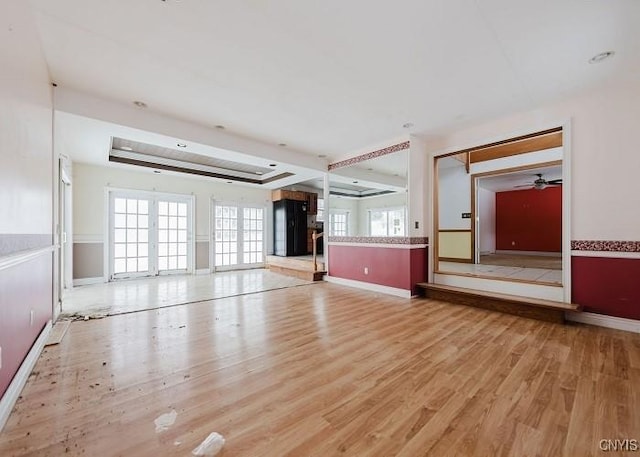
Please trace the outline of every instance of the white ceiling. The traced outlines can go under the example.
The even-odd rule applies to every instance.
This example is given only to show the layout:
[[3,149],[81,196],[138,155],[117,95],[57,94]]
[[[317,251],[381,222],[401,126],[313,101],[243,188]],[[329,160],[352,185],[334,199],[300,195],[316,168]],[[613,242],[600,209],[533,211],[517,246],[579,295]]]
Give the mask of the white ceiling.
[[[137,99],[148,103],[148,109],[205,126],[225,125],[227,131],[272,144],[285,143],[293,150],[312,155],[323,154],[335,158],[408,133],[431,134],[464,122],[474,122],[519,110],[627,78],[636,78],[640,71],[640,2],[636,0],[457,0],[402,0],[387,2],[327,0],[231,1],[193,0],[32,0],[52,79],[61,87],[128,104]],[[614,59],[595,65],[586,63],[590,57],[605,50],[616,50]],[[401,126],[409,121],[415,126],[407,130]]]

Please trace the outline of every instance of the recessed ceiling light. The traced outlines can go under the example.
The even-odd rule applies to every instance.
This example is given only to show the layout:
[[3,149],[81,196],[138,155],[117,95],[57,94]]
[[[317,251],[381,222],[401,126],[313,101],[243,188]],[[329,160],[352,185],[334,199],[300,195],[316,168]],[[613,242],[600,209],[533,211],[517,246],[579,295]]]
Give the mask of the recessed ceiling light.
[[257,175],[261,175],[264,173],[261,171],[255,171],[255,174]]
[[234,182],[230,181],[225,182],[228,184],[232,184]]
[[274,163],[268,165],[271,167],[275,167],[278,166]]
[[326,154],[320,154],[319,153],[318,158],[325,158],[327,157]]
[[123,146],[119,149],[126,151],[133,151],[133,148],[128,146]]
[[188,146],[184,143],[177,143],[176,145],[181,148],[185,148]]
[[358,181],[353,181],[353,184],[357,184],[360,182]]
[[133,102],[133,103],[136,107],[141,108],[147,108],[147,104],[141,101],[136,101],[138,100],[134,101]]
[[372,171],[374,169],[370,168],[367,168],[368,171]]
[[162,173],[161,172],[160,170],[154,170],[153,173],[158,174]]
[[218,129],[224,130],[225,128],[225,126],[221,125],[216,125],[215,128]]
[[278,146],[282,147],[286,147],[288,145],[285,143],[279,143]]
[[613,51],[608,51],[597,54],[587,61],[591,64],[599,63],[613,56],[616,53]]
[[412,128],[414,125],[415,124],[409,122],[404,124],[403,125],[402,127],[406,129]]

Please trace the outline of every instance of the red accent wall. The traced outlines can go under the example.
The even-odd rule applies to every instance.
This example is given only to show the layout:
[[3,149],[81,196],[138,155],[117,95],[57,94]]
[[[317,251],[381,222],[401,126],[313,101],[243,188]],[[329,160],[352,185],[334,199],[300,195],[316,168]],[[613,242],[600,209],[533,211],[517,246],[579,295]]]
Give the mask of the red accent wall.
[[557,186],[539,190],[531,189],[496,193],[496,249],[503,250],[538,251],[549,252],[561,252],[562,248],[562,186]]
[[411,286],[412,290],[412,295],[418,295],[418,289],[415,285],[420,282],[428,282],[428,248],[424,248],[418,248],[410,249]]
[[640,279],[640,259],[572,256],[572,302],[582,305],[585,311],[620,317],[640,320],[640,288],[638,283]]
[[[0,345],[2,349],[2,369],[0,369],[0,397],[5,392],[33,344],[51,316],[52,312],[52,256],[49,252],[34,259],[0,271]],[[34,323],[30,323],[30,310],[34,310]]]
[[[415,283],[427,281],[427,248],[415,248],[411,249],[403,248],[360,246],[343,246],[329,245],[329,272],[330,276],[408,290],[415,294]],[[364,273],[364,267],[368,267],[368,274]]]

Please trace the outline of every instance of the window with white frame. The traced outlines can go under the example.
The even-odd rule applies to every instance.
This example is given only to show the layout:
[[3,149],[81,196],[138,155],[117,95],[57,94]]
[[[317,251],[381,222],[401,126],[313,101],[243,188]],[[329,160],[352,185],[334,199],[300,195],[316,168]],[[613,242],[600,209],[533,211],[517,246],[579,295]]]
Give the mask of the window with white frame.
[[382,237],[389,236],[405,236],[405,208],[388,208],[386,209],[373,209],[369,210],[369,232],[370,236],[378,236]]
[[331,211],[329,215],[329,232],[330,236],[348,236],[349,230],[349,211]]
[[319,222],[323,222],[324,220],[324,199],[322,199],[318,198],[317,203],[317,208],[316,221]]

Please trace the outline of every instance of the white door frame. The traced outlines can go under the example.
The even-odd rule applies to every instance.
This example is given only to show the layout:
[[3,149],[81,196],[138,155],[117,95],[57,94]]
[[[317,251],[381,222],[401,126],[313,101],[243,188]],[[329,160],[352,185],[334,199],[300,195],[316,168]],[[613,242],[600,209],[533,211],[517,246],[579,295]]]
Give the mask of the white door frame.
[[[105,186],[104,191],[104,232],[105,236],[103,260],[104,282],[126,278],[113,278],[113,256],[112,239],[113,222],[112,201],[114,196],[130,198],[146,199],[150,200],[149,213],[149,273],[131,273],[128,278],[173,274],[195,274],[195,196],[191,194],[172,193]],[[158,272],[157,263],[157,204],[158,200],[187,202],[188,206],[187,251],[187,270],[179,270]]]
[[61,265],[63,269],[61,280],[61,291],[65,290],[72,289],[73,285],[73,279],[72,270],[73,264],[72,260],[73,256],[72,233],[72,182],[66,171],[62,167],[62,162],[60,175],[61,179],[61,193],[60,198],[61,208],[60,221],[62,225],[60,233],[60,244],[63,255],[63,259],[61,259]]
[[[557,127],[562,127],[562,163],[563,171],[562,214],[562,286],[560,296],[566,303],[571,301],[571,227],[572,197],[571,190],[572,146],[572,118],[550,119],[527,128],[480,139],[476,139],[466,144],[459,144],[442,150],[430,152],[429,157],[427,175],[429,182],[434,183],[434,168],[435,158],[449,153],[509,139]],[[519,284],[503,280],[497,281],[475,278],[461,278],[457,286],[480,289],[485,286],[488,291],[490,286],[494,292],[514,293],[506,290],[496,290],[504,286]],[[429,249],[428,278],[429,282],[439,282],[445,275],[439,275],[441,278],[437,278],[434,272],[437,260],[432,249]],[[429,239],[433,240],[437,233],[434,225],[435,193],[432,188],[430,193],[431,219],[429,226]],[[515,293],[520,295],[542,298],[543,290],[538,294],[537,289],[544,289],[549,287],[542,285],[530,285],[529,290]],[[559,300],[555,296],[551,299]]]

